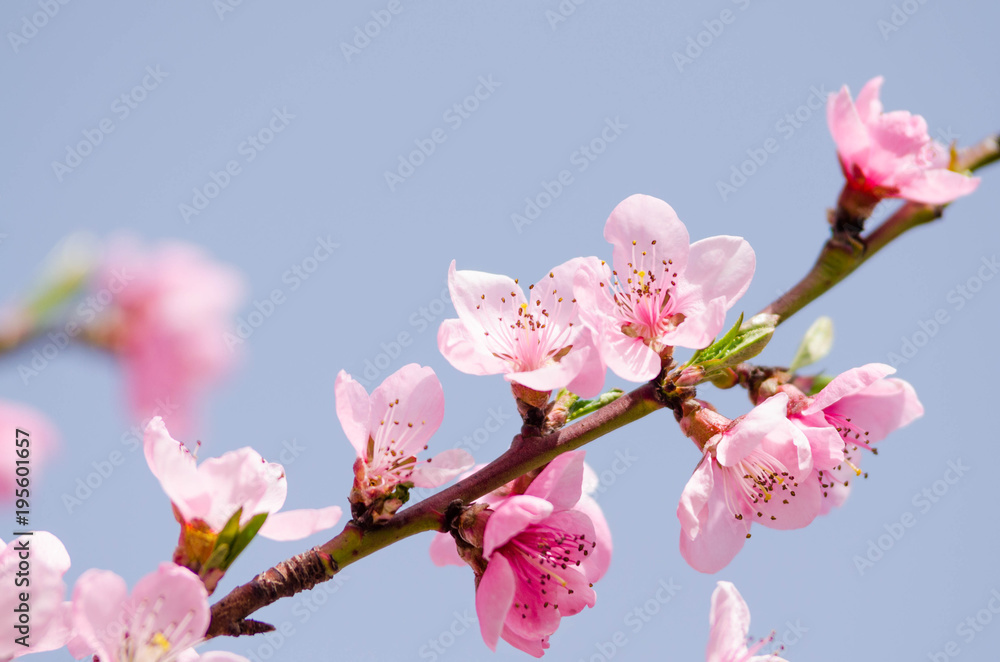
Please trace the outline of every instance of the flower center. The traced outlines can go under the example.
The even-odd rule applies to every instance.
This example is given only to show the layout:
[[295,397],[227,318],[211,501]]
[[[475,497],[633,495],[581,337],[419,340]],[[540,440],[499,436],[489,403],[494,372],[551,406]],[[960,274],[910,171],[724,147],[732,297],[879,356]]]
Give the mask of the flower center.
[[[612,271],[613,279],[603,291],[616,304],[622,333],[631,337],[644,339],[647,344],[674,329],[684,320],[684,316],[673,309],[675,300],[671,296],[678,274],[674,269],[672,259],[657,256],[653,247],[657,240],[650,240],[649,251],[638,246],[637,241],[633,240],[631,258],[627,263],[625,273],[619,274],[617,270]],[[603,289],[607,285],[601,281],[600,285]]]

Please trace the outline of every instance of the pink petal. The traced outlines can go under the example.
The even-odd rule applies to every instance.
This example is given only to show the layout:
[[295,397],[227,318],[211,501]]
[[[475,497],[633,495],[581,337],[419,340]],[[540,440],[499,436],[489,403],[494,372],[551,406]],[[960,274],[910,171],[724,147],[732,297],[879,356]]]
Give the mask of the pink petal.
[[477,342],[460,319],[445,319],[439,329],[437,338],[439,350],[444,357],[455,368],[467,374],[478,375],[488,375],[505,373],[509,368],[509,364],[490,353],[482,344]]
[[859,118],[866,124],[873,122],[883,111],[883,106],[879,98],[880,94],[880,90],[885,78],[881,76],[876,76],[867,82],[859,93],[855,104]]
[[496,549],[504,545],[531,525],[539,522],[550,516],[554,509],[552,504],[546,500],[534,496],[524,495],[518,495],[506,499],[496,507],[494,512],[487,521],[484,537],[483,554],[484,558],[490,559]]
[[[132,628],[142,627],[145,632],[171,632],[169,639],[172,648],[182,649],[193,645],[202,639],[208,627],[211,616],[205,586],[199,578],[188,569],[172,563],[162,563],[156,572],[147,575],[138,581],[133,590],[130,601],[136,609]],[[184,629],[178,629],[177,624],[184,624]]]
[[[67,613],[65,600],[66,586],[62,579],[70,566],[70,558],[62,542],[50,532],[38,531],[32,535],[20,537],[10,542],[0,552],[0,582],[9,589],[0,591],[0,609],[5,614],[14,614],[21,602],[19,595],[22,591],[30,594],[30,615],[31,622],[30,649],[26,649],[13,640],[23,632],[0,639],[0,659],[8,660],[27,653],[53,650],[64,646],[71,635],[67,620]],[[22,544],[27,544],[30,567],[29,585],[15,586],[15,580],[21,582],[25,577],[15,577],[20,570]]]
[[613,372],[624,380],[635,382],[644,382],[654,378],[659,374],[662,362],[660,356],[646,345],[641,338],[634,338],[624,335],[620,331],[604,335],[599,340],[599,349],[602,359]]
[[971,177],[964,174],[944,169],[934,169],[924,171],[921,176],[913,178],[899,186],[898,196],[911,201],[934,205],[947,204],[960,197],[970,194],[976,190],[980,182],[980,177]]
[[420,461],[410,476],[410,481],[417,487],[431,488],[439,486],[451,480],[471,467],[475,464],[474,458],[467,451],[460,449],[449,449],[438,454],[432,460]]
[[851,419],[851,425],[868,433],[863,439],[869,444],[880,441],[893,431],[906,425],[923,415],[924,409],[911,385],[903,380],[890,378],[876,382],[859,392],[846,396],[827,409],[832,412]]
[[710,453],[706,453],[698,465],[682,491],[677,510],[677,515],[680,522],[682,535],[691,538],[698,536],[708,517],[708,502],[714,487],[714,475],[712,469],[713,460]]
[[712,467],[714,487],[709,496],[704,511],[700,516],[701,525],[696,535],[690,537],[682,531],[680,535],[680,550],[682,555],[692,568],[702,573],[714,573],[726,567],[743,547],[750,525],[748,513],[743,513],[744,520],[737,520],[727,504],[724,470],[713,463]]
[[144,432],[144,453],[150,469],[171,501],[178,507],[186,518],[196,517],[196,513],[187,507],[191,501],[197,510],[199,506],[207,506],[203,492],[203,487],[197,471],[195,459],[184,445],[170,437],[162,418],[156,416],[147,425]]
[[541,307],[550,314],[546,319],[547,324],[563,328],[570,324],[578,324],[580,320],[577,306],[573,302],[574,296],[573,292],[575,277],[578,271],[585,266],[591,263],[592,258],[577,257],[569,260],[553,268],[540,279],[535,282],[535,286],[528,292],[531,299],[541,302]]
[[514,306],[510,292],[516,292],[521,301],[524,297],[520,287],[512,278],[507,276],[467,270],[458,271],[454,260],[450,265],[448,282],[452,301],[460,319],[466,327],[471,338],[485,337],[485,333],[493,334],[495,341],[500,342],[501,335],[497,333],[497,318],[508,317]]
[[501,635],[503,639],[516,648],[536,658],[540,658],[544,655],[544,651],[549,648],[548,636],[541,639],[535,638],[528,638],[520,635],[508,627],[504,627]]
[[272,513],[267,518],[259,531],[260,535],[271,540],[284,541],[299,540],[320,531],[334,527],[342,516],[342,509],[336,505],[320,509],[303,509]]
[[827,117],[829,128],[841,158],[846,164],[846,168],[849,172],[852,165],[857,164],[864,168],[866,155],[871,143],[867,129],[852,101],[846,84],[839,92],[830,95],[827,106]]
[[583,564],[584,574],[591,583],[595,583],[604,576],[610,565],[613,549],[613,543],[610,528],[602,510],[596,500],[589,496],[584,494],[573,508],[587,515],[593,524],[597,545]]
[[582,398],[593,398],[600,394],[605,382],[606,366],[595,343],[592,332],[589,328],[584,327],[574,341],[574,351],[579,351],[583,359],[583,366],[570,383],[566,386],[567,390],[578,395]]
[[249,662],[248,658],[243,657],[232,653],[219,651],[213,651],[197,656],[191,660],[194,662]]
[[101,658],[111,660],[110,650],[117,650],[119,640],[125,629],[125,625],[119,621],[128,597],[128,590],[124,579],[112,572],[92,569],[84,572],[76,582],[72,598],[72,614],[73,628],[77,637],[71,644],[74,656],[79,658],[83,654],[95,654]]
[[718,297],[708,301],[704,301],[697,297],[697,293],[687,292],[681,292],[677,306],[679,312],[685,315],[686,319],[673,330],[664,334],[661,339],[666,344],[694,349],[700,349],[708,346],[721,332],[725,325],[725,318],[728,308],[725,297]]
[[733,466],[742,460],[752,451],[759,446],[767,435],[787,421],[786,416],[788,397],[786,393],[778,393],[757,406],[744,416],[736,420],[732,428],[724,433],[716,448],[716,457],[721,465],[727,467]]
[[371,394],[371,410],[368,427],[381,448],[390,448],[390,440],[395,440],[394,449],[404,455],[415,455],[420,452],[440,426],[444,413],[444,397],[442,387],[433,369],[413,363],[404,366],[384,380]]
[[614,245],[613,262],[618,273],[628,273],[628,263],[633,262],[633,249],[644,250],[651,256],[652,263],[659,264],[661,260],[672,260],[674,269],[679,273],[684,273],[688,258],[689,244],[688,231],[671,206],[665,202],[652,196],[637,194],[629,197],[617,205],[607,220],[604,231],[604,238]]
[[592,348],[584,347],[578,350],[575,346],[570,352],[559,361],[550,363],[535,370],[523,372],[512,372],[505,375],[506,380],[518,383],[537,391],[550,391],[565,387],[576,379],[587,364],[595,361],[595,357],[591,357]]
[[728,662],[738,659],[747,653],[746,640],[750,625],[750,612],[743,598],[732,583],[720,580],[712,596],[710,615],[710,632],[706,655],[707,662]]
[[[789,530],[802,528],[811,523],[820,512],[822,505],[822,489],[814,474],[811,472],[806,474],[796,475],[797,486],[788,485],[789,490],[776,489],[768,501],[761,500],[752,506],[763,516],[752,516],[756,522],[770,528],[780,530]],[[795,496],[791,496],[791,491],[795,491]]]
[[349,441],[354,448],[358,457],[365,457],[370,431],[368,427],[370,416],[370,399],[364,388],[347,373],[342,370],[338,373],[335,383],[336,412],[342,427]]
[[844,397],[861,391],[882,378],[895,372],[894,368],[885,364],[871,363],[858,368],[854,368],[838,375],[811,400],[809,404],[801,413],[807,415],[818,412]]
[[245,524],[256,514],[276,511],[283,505],[287,492],[287,484],[281,464],[267,463],[253,448],[245,447],[205,461],[198,468],[199,479],[212,496],[209,510],[196,514],[218,532],[238,509],[243,508],[241,524]]
[[741,237],[727,236],[714,236],[691,244],[688,265],[682,277],[687,287],[696,290],[702,300],[707,301],[724,296],[727,310],[745,293],[749,286],[755,271],[755,254],[747,241]]
[[514,599],[516,581],[513,570],[505,557],[501,554],[497,554],[490,561],[481,579],[476,591],[476,609],[482,637],[487,646],[494,652],[505,621]]
[[[844,456],[844,440],[834,427],[830,426],[822,415],[813,415],[809,417],[797,417],[791,421],[803,432],[807,438],[814,467],[819,470],[828,470],[842,463]],[[818,416],[819,420],[814,420]]]
[[883,113],[875,121],[868,123],[869,134],[874,144],[874,149],[885,152],[897,157],[903,157],[920,154],[925,146],[929,143],[930,139],[927,133],[927,124],[923,117],[904,111],[895,111],[888,113]]
[[429,549],[431,559],[434,564],[439,567],[450,565],[464,566],[466,564],[459,555],[457,551],[456,543],[451,534],[439,532],[434,536]]
[[555,510],[566,510],[571,508],[581,499],[583,478],[585,451],[572,451],[561,454],[549,463],[530,484],[524,495],[536,497],[550,502]]

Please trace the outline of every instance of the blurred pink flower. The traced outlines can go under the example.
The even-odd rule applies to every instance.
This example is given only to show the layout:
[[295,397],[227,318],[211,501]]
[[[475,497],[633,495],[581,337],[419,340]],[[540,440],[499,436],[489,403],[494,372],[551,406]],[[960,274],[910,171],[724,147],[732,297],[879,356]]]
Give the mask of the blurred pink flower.
[[[0,660],[8,660],[27,654],[53,650],[63,647],[71,637],[69,604],[63,601],[67,590],[62,578],[70,566],[70,558],[61,541],[49,532],[37,531],[30,535],[25,535],[7,544],[0,554],[0,581],[4,589],[0,592],[0,608],[12,624],[7,627],[8,633],[0,639]],[[30,604],[23,602],[20,595],[29,595]],[[26,574],[20,564],[26,561],[29,569]]]
[[755,255],[748,243],[740,237],[718,236],[704,239],[690,245],[687,229],[667,202],[645,195],[633,195],[622,202],[613,210],[605,226],[603,237],[614,245],[613,258],[614,270],[597,258],[585,258],[575,277],[574,292],[582,319],[592,330],[601,358],[618,376],[631,381],[646,381],[659,374],[663,353],[673,346],[700,348],[707,346],[723,329],[726,313],[747,290],[755,269]]
[[927,204],[945,204],[974,191],[980,179],[949,170],[950,148],[930,139],[924,118],[905,111],[884,112],[879,93],[884,79],[880,75],[866,83],[854,103],[846,86],[828,98],[827,115],[830,130],[837,147],[841,165],[849,188],[876,198],[894,197]]
[[[335,385],[337,415],[347,437],[357,454],[352,504],[370,504],[394,491],[397,486],[436,487],[450,480],[472,466],[475,462],[468,452],[458,449],[446,450],[431,458],[419,462],[416,456],[428,448],[427,443],[440,426],[444,411],[444,397],[440,382],[431,368],[409,363],[387,378],[370,394],[344,370],[338,374]],[[395,507],[385,514],[391,515]]]
[[756,655],[764,646],[773,640],[773,635],[748,648],[747,641],[750,624],[750,613],[745,601],[732,583],[721,580],[712,595],[710,617],[710,632],[706,655],[706,662],[787,662],[775,654],[763,655]]
[[[21,452],[27,458],[31,484],[37,481],[39,472],[54,454],[59,445],[59,437],[55,426],[40,412],[22,404],[5,401],[0,401],[0,432],[5,440],[9,440],[11,459],[3,463],[3,470],[0,474],[0,500],[7,502],[15,500],[18,480],[16,459],[15,454]],[[27,434],[20,434],[18,430]]]
[[573,294],[573,279],[584,259],[575,258],[552,269],[547,275],[529,287],[527,297],[517,281],[506,276],[473,271],[456,271],[453,261],[449,271],[449,290],[459,318],[445,320],[438,331],[439,350],[456,369],[473,375],[503,374],[507,380],[542,393],[564,387],[586,398],[597,396],[604,381],[604,368],[592,344],[589,330],[582,324]]
[[705,573],[714,573],[727,566],[743,546],[754,521],[775,529],[796,529],[808,525],[820,511],[822,498],[819,482],[807,480],[813,469],[809,442],[803,433],[786,418],[788,395],[778,393],[756,407],[747,414],[730,422],[704,444],[704,456],[683,491],[676,512],[681,524],[680,547],[682,555],[692,568]]
[[484,642],[494,651],[500,636],[513,646],[536,657],[541,657],[548,646],[548,639],[557,629],[563,616],[570,616],[595,605],[596,595],[592,587],[607,571],[611,553],[598,554],[597,550],[604,546],[610,550],[610,532],[596,503],[589,501],[581,505],[584,452],[577,451],[559,455],[535,478],[523,494],[509,496],[493,504],[484,529],[482,557],[488,563],[476,589],[476,609]]
[[296,540],[334,526],[342,514],[341,507],[335,506],[313,510],[279,511],[286,500],[287,482],[282,465],[267,462],[252,448],[246,447],[206,460],[199,465],[185,445],[171,438],[162,419],[156,416],[147,426],[144,437],[144,451],[149,467],[170,499],[183,524],[202,523],[217,534],[241,507],[240,525],[244,527],[255,514],[268,513],[268,517],[259,532],[262,536],[280,541]]
[[200,579],[188,570],[172,563],[163,563],[156,572],[147,575],[138,582],[129,596],[126,582],[112,571],[88,570],[78,579],[73,591],[72,615],[76,636],[69,644],[69,652],[77,659],[95,654],[103,662],[247,662],[246,658],[230,653],[213,652],[198,656],[191,648],[203,641],[211,617],[206,590]]
[[164,243],[154,249],[144,249],[132,240],[123,239],[111,244],[95,284],[94,308],[100,310],[112,300],[116,316],[110,330],[110,344],[123,360],[130,403],[137,417],[142,421],[162,414],[177,431],[191,432],[196,398],[210,385],[230,370],[236,356],[224,339],[233,326],[235,313],[244,296],[243,278],[236,270],[213,261],[198,247],[178,242]]
[[923,415],[924,410],[912,386],[903,380],[888,378],[896,369],[884,364],[873,363],[846,371],[835,378],[815,396],[807,397],[792,386],[783,387],[792,395],[788,410],[789,419],[805,434],[810,444],[817,479],[824,494],[823,512],[842,504],[849,494],[851,478],[861,474],[859,449],[875,452],[872,445],[880,441],[893,431],[906,425]]

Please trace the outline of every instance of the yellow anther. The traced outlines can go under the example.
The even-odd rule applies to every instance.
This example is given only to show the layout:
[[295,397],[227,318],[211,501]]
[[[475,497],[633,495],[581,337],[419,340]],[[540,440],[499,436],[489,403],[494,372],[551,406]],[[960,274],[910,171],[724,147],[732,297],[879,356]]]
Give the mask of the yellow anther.
[[150,642],[162,648],[164,651],[168,651],[171,647],[170,642],[164,637],[162,633],[158,632],[153,635]]

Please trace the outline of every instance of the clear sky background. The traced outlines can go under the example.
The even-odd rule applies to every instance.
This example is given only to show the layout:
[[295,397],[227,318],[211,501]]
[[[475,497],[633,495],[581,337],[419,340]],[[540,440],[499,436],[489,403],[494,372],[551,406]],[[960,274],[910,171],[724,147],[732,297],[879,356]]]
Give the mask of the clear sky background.
[[[69,2],[15,49],[9,37],[41,10],[38,1],[9,0],[2,5],[0,184],[0,294],[12,299],[30,284],[42,259],[62,237],[76,230],[193,242],[246,274],[249,296],[242,317],[277,288],[287,298],[247,340],[242,366],[204,402],[198,434],[204,458],[248,444],[275,460],[293,439],[303,450],[287,464],[290,508],[346,504],[354,455],[334,415],[333,380],[341,367],[361,377],[368,363],[384,365],[376,381],[409,361],[433,366],[444,385],[447,417],[431,448],[455,447],[494,417],[504,420],[501,431],[477,437],[476,459],[485,462],[502,453],[519,426],[505,382],[499,377],[472,377],[453,370],[436,351],[436,326],[453,312],[445,290],[448,263],[533,280],[569,257],[611,254],[600,233],[611,208],[633,192],[658,196],[673,205],[695,239],[718,234],[742,234],[758,253],[758,274],[738,307],[753,314],[806,272],[827,233],[825,214],[843,184],[819,99],[847,83],[855,93],[872,76],[883,73],[885,107],[924,114],[935,136],[971,143],[999,129],[997,4],[988,2],[623,2],[555,2],[263,2]],[[897,354],[940,309],[949,320],[899,367],[926,405],[926,417],[886,440],[846,506],[799,532],[758,531],[735,561],[715,577],[693,572],[679,556],[676,502],[699,456],[666,412],[650,416],[587,447],[588,463],[611,478],[598,496],[614,533],[615,554],[594,609],[563,621],[547,656],[556,660],[698,660],[705,654],[710,594],[717,579],[733,580],[751,606],[753,635],[786,637],[789,661],[926,660],[949,644],[962,660],[984,660],[1000,647],[1000,619],[987,608],[999,587],[1000,521],[996,503],[996,331],[1000,278],[983,282],[970,300],[956,294],[999,249],[1000,172],[992,169],[976,194],[951,206],[944,220],[911,233],[780,329],[761,361],[788,363],[804,329],[821,313],[834,317],[838,342],[821,367],[836,372]],[[121,443],[133,425],[118,368],[108,358],[80,348],[65,351],[26,386],[16,372],[29,353],[4,358],[0,396],[43,409],[64,433],[64,451],[38,485],[32,520],[62,537],[73,559],[69,583],[89,567],[112,568],[132,583],[170,557],[178,533],[169,506],[141,456]],[[285,660],[432,660],[430,641],[443,648],[442,660],[528,659],[504,643],[492,656],[467,618],[474,614],[472,571],[431,566],[424,534],[348,567],[336,593],[286,600],[257,614],[291,633],[273,653],[264,640],[226,641],[223,648]],[[326,538],[294,543],[254,542],[220,585],[218,596],[275,563]],[[117,449],[127,459],[71,514],[61,497]],[[52,164],[107,117],[115,127],[72,172],[55,173]],[[534,221],[518,228],[511,218],[565,169],[573,179]],[[769,139],[779,147],[737,190],[723,197],[716,186]],[[181,210],[232,159],[241,170],[201,212],[186,219]],[[389,185],[384,174],[439,129],[437,147],[404,181]],[[283,275],[311,256],[319,237],[340,247],[296,288]],[[861,572],[855,562],[908,512],[916,523]],[[116,100],[142,82],[149,68],[162,73],[128,115]],[[287,125],[260,151],[243,143],[267,126],[277,111]],[[702,392],[731,417],[747,411],[745,395]],[[601,136],[608,122],[620,128],[592,161],[577,151]],[[387,22],[346,56],[344,50],[374,17]],[[664,605],[655,600],[659,585],[672,582],[681,589]],[[482,97],[464,117],[450,110],[478,91]],[[970,468],[952,485],[940,482],[958,462]],[[393,357],[379,358],[402,334],[409,344]],[[623,473],[611,471],[619,453],[631,459]],[[935,503],[918,495],[938,487]],[[607,386],[631,387],[610,374]],[[67,661],[65,650],[42,658]]]

